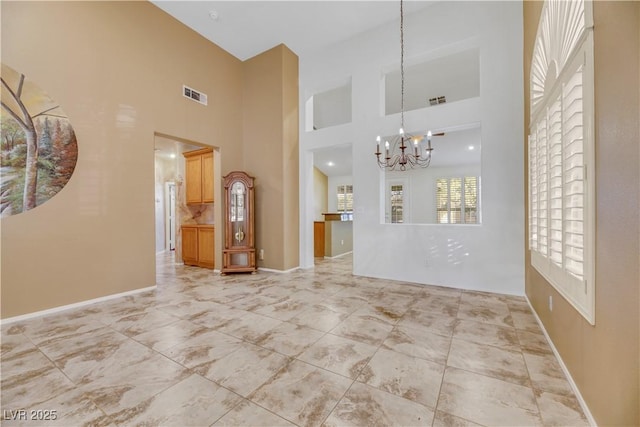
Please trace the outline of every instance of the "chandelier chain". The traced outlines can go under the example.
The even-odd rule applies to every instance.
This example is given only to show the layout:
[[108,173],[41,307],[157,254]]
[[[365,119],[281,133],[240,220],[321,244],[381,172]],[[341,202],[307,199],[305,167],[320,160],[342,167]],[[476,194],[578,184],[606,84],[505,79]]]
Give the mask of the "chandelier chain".
[[403,32],[404,25],[403,0],[400,0],[400,34],[401,56],[400,70],[401,76],[401,126],[404,130],[404,36]]
[[[432,134],[429,130],[424,136],[417,136],[405,133],[404,112],[405,75],[404,72],[404,15],[403,0],[400,0],[400,58],[401,98],[400,102],[401,124],[401,128],[398,135],[391,138],[391,143],[386,139],[381,151],[381,146],[382,139],[378,135],[376,139],[376,150],[375,154],[379,167],[390,170],[397,170],[404,171],[408,168],[420,167],[425,168],[429,166],[431,162],[432,153],[431,140]],[[426,140],[426,146],[422,143]]]

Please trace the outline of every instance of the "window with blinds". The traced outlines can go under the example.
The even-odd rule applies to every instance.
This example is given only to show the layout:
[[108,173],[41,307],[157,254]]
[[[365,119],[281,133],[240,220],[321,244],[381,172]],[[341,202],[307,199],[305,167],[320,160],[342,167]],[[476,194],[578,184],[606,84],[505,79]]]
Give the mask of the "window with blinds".
[[438,178],[436,181],[436,223],[443,224],[478,224],[478,177],[455,177],[453,178]]
[[[593,169],[593,50],[592,32],[586,32],[584,25],[580,28],[584,33],[582,37],[573,36],[577,49],[564,49],[564,61],[554,60],[552,70],[557,79],[543,79],[544,75],[535,76],[532,68],[532,115],[528,145],[529,179],[529,245],[532,265],[591,323],[595,324],[594,253],[594,185],[587,172]],[[552,10],[558,13],[584,4],[572,4],[558,3],[559,7]],[[539,32],[537,46],[542,53],[545,41],[541,39],[541,34],[548,38],[554,38],[552,33]],[[543,54],[552,57],[548,51],[536,58],[537,49],[534,53],[534,64],[549,60]],[[563,68],[557,72],[554,68],[563,61]],[[533,81],[545,83],[544,90]],[[545,10],[542,17],[550,15],[552,11]],[[551,16],[550,20],[559,20],[562,16]],[[563,25],[558,25],[554,29],[559,32]],[[554,46],[551,42],[546,49]]]
[[337,185],[337,212],[353,212],[353,189],[352,185]]
[[391,185],[390,192],[391,221],[391,223],[404,223],[403,215],[404,197],[403,189],[403,185]]

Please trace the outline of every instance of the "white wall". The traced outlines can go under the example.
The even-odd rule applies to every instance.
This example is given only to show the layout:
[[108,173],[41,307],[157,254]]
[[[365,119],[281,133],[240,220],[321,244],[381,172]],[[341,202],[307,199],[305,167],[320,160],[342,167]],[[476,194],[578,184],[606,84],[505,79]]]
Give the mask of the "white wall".
[[[314,95],[313,100],[313,126],[318,129],[345,123],[351,122],[352,105],[351,102],[351,86],[350,82],[348,84],[329,90]],[[301,123],[303,117],[301,115]]]
[[[384,174],[377,166],[374,155],[376,135],[389,135],[398,131],[399,115],[383,116],[382,75],[399,63],[398,21],[322,51],[300,56],[300,105],[304,105],[315,87],[351,76],[353,96],[352,123],[307,133],[301,125],[301,168],[309,163],[309,150],[347,143],[353,143],[353,178],[355,206],[354,225],[354,273],[359,275],[520,295],[524,295],[524,234],[523,133],[522,4],[518,2],[439,2],[405,18],[405,59],[436,57],[476,47],[480,50],[480,97],[412,111],[405,114],[405,129],[445,128],[480,121],[482,146],[482,224],[478,226],[443,225],[400,225],[383,223]],[[301,264],[308,267],[313,265],[312,229],[313,203],[303,191],[301,195]],[[301,170],[301,189],[307,188],[311,173]]]

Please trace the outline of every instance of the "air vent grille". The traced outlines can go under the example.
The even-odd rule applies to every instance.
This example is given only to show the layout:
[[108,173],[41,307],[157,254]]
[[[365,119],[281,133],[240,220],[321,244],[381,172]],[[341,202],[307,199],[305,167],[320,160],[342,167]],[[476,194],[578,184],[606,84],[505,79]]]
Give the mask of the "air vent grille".
[[191,88],[185,85],[183,85],[183,96],[199,103],[203,105],[207,105],[207,95],[201,92]]
[[429,99],[429,103],[431,106],[440,104],[445,103],[446,103],[446,97],[444,96],[437,96],[439,97],[434,97]]

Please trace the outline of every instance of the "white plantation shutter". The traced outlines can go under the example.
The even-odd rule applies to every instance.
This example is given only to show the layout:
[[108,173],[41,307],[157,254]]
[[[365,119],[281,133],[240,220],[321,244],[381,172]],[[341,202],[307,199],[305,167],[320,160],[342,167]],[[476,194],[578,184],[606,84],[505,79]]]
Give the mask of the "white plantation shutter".
[[450,213],[450,224],[457,224],[462,222],[462,178],[451,178],[449,182],[449,191]]
[[529,230],[530,234],[529,239],[529,246],[531,250],[538,250],[538,186],[537,149],[537,140],[535,132],[534,134],[529,136]]
[[337,188],[337,197],[338,201],[337,204],[337,212],[353,212],[353,185],[338,185]]
[[550,106],[548,113],[548,126],[549,136],[548,140],[549,150],[549,246],[549,257],[558,267],[562,267],[562,234],[563,230],[562,215],[563,207],[562,150],[562,111],[560,97]]
[[449,223],[449,183],[448,179],[444,178],[440,178],[436,180],[436,209],[437,215],[436,222],[440,224],[445,224]]
[[548,170],[547,151],[548,145],[547,136],[546,119],[544,116],[537,125],[537,167],[538,175],[537,179],[538,183],[538,252],[546,256],[547,255],[548,235]]
[[479,177],[454,177],[452,178],[438,178],[436,181],[436,222],[440,224],[478,224],[478,189]]
[[593,44],[591,4],[582,0],[567,2],[560,0],[547,0],[543,7],[532,64],[531,79],[531,119],[528,151],[529,161],[529,247],[531,251],[531,263],[591,324],[595,323],[594,246],[595,188],[589,174],[594,170],[593,125]]
[[566,196],[564,200],[564,207],[565,269],[578,279],[583,279],[584,247],[584,152],[582,67],[580,68],[563,87],[563,157],[563,189]]
[[467,224],[473,224],[478,223],[478,177],[464,177],[464,218],[463,222]]

